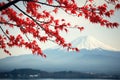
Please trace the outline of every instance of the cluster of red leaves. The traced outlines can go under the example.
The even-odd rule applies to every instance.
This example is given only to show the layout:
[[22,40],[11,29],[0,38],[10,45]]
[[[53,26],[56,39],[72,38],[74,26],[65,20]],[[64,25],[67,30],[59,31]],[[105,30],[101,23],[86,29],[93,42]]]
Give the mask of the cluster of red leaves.
[[77,12],[78,7],[74,0],[69,0],[71,1],[67,0],[56,0],[58,1],[60,6],[65,6],[62,8],[64,8],[66,12],[70,12],[72,14],[76,14]]
[[0,36],[0,48],[4,50],[4,52],[10,55],[12,54],[6,49],[6,45],[5,41],[6,43],[6,38],[1,35]]
[[[19,33],[16,37],[14,34],[10,34],[10,33],[7,28],[6,31],[2,33],[4,33],[4,35],[0,34],[0,48],[4,50],[6,53],[10,54],[10,52],[5,48],[10,47],[16,46],[21,47],[25,47],[31,50],[33,54],[36,54],[46,57],[43,53],[41,49],[41,48],[40,44],[39,46],[37,40],[44,43],[49,40],[52,41],[65,48],[67,48],[67,50],[79,51],[79,49],[77,48],[73,48],[71,43],[67,43],[64,38],[59,33],[63,31],[68,32],[68,29],[71,28],[76,28],[83,32],[84,28],[85,27],[81,27],[77,26],[72,27],[70,23],[67,23],[65,19],[55,19],[54,16],[58,12],[59,8],[62,8],[66,13],[80,17],[83,16],[91,22],[93,23],[97,23],[103,26],[111,27],[112,28],[117,27],[120,25],[116,22],[111,22],[105,19],[104,20],[104,16],[111,17],[114,13],[115,10],[116,9],[120,9],[120,2],[119,4],[117,0],[105,0],[109,3],[114,3],[115,8],[110,10],[108,10],[108,8],[107,4],[104,4],[96,6],[93,5],[94,0],[87,0],[88,4],[86,3],[84,6],[78,7],[75,0],[54,0],[57,2],[55,3],[54,4],[53,0],[46,0],[46,3],[40,2],[42,0],[23,0],[23,7],[25,4],[25,10],[23,10],[19,7],[16,5],[15,7],[15,3],[13,6],[16,8],[10,7],[9,7],[1,11],[0,12],[0,25],[4,25],[0,28],[3,28],[3,26],[16,27],[19,29],[22,34],[20,35]],[[48,11],[43,9],[44,6],[48,6],[54,8],[51,12],[53,12],[52,14]],[[5,5],[8,3],[2,2],[0,2],[0,7]],[[28,34],[31,34],[33,38],[32,39],[29,39]],[[26,39],[23,38],[24,34],[28,40],[27,42]],[[16,10],[16,9],[20,11],[18,13]],[[44,35],[42,34],[43,32],[44,34]],[[9,1],[10,2],[13,0]],[[4,36],[5,35],[7,36]]]
[[115,6],[116,9],[120,9],[120,3]]

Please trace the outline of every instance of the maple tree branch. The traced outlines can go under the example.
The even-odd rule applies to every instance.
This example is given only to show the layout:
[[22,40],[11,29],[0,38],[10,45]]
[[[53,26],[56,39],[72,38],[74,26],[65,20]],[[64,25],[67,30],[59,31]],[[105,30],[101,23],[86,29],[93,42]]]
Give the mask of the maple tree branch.
[[10,2],[0,7],[0,11],[1,11],[5,9],[18,2],[22,0],[14,0],[12,1],[8,1]]
[[10,1],[4,5],[0,7],[0,11],[1,11],[13,5],[14,4],[18,3],[20,1],[28,1],[26,2],[30,1],[34,1],[32,0],[14,0],[12,1],[8,0],[6,1]]
[[[5,24],[17,26],[23,29],[24,29],[24,28],[16,24],[11,23],[7,22],[0,22],[0,24]],[[24,34],[26,38],[27,38],[29,42],[31,41],[29,37],[28,38],[27,34]],[[7,36],[7,35],[4,31],[0,25],[0,27],[1,29],[6,36]],[[48,40],[55,43],[55,41],[50,39],[46,39]],[[8,35],[8,37],[9,37],[9,36]],[[38,38],[38,40],[39,40],[39,39]]]
[[8,3],[7,3],[4,5],[0,7],[0,11],[1,11],[17,3],[20,1],[35,2],[43,5],[54,7],[64,7],[66,6],[53,5],[52,5],[45,3],[36,1],[30,0],[15,0],[11,1],[7,0],[10,2]]
[[[42,5],[50,6],[50,7],[57,7],[62,9],[62,8],[67,8],[65,6],[60,6],[60,5],[50,5],[50,4],[44,3],[39,1],[33,1],[33,0],[13,0],[13,1],[8,0],[10,2],[6,4],[5,5],[0,7],[0,11],[1,11],[11,6],[11,5],[15,5],[15,3],[19,2],[19,1],[36,2],[36,3],[42,4]],[[88,0],[86,0],[85,5],[88,2]],[[56,2],[60,3],[56,0]],[[67,14],[70,14],[70,13],[67,13]],[[29,17],[31,17],[30,15]],[[63,9],[63,10],[65,10]]]
[[33,17],[32,17],[19,8],[17,5],[13,4],[15,7],[25,15],[31,19],[44,30],[46,30],[42,27],[41,26]]
[[[23,29],[24,29],[24,28],[16,24],[11,23],[7,22],[0,22],[0,24],[5,24],[17,26]],[[24,34],[30,43],[30,41],[31,41],[27,35],[28,34]],[[55,41],[50,39],[46,39],[48,40],[55,43]],[[4,31],[3,28],[2,30]],[[47,23],[47,22],[46,21],[46,23]],[[39,40],[39,39],[38,38],[38,40]]]
[[5,32],[1,26],[0,27],[1,31],[3,32],[6,37],[10,40],[10,38]]
[[[25,29],[23,27],[16,24],[11,23],[7,22],[0,22],[0,24],[5,24],[17,26],[20,28]],[[31,41],[29,37],[28,38],[27,34],[24,34],[28,41],[30,42]],[[55,41],[50,39],[46,39],[48,40],[55,43]],[[43,23],[44,21],[40,22]],[[46,23],[48,23],[48,22],[44,22]],[[4,31],[3,28],[2,31]],[[37,26],[37,28],[38,28],[38,27]],[[7,35],[7,34],[6,33],[6,35]],[[39,39],[38,38],[38,40],[39,40]]]
[[26,35],[28,34],[24,34],[26,38],[27,38],[29,42],[31,41],[30,38]]
[[115,3],[120,1],[118,0],[112,2],[112,0],[104,0],[106,3],[114,5],[117,4]]
[[19,27],[19,25],[7,22],[0,22],[0,24],[5,24],[17,26]]
[[[18,7],[18,6],[14,4],[15,7],[19,10],[25,15],[31,19],[39,26],[40,26],[41,29],[45,31],[45,30],[34,18],[30,16]],[[52,34],[49,32],[50,35],[54,35]]]
[[[7,22],[1,22],[0,20],[0,24],[5,24],[12,25],[20,27],[21,27],[23,26],[19,26],[19,25]],[[38,22],[47,24],[48,23],[50,22],[40,21],[37,20]]]
[[88,0],[86,0],[84,4],[84,6],[87,4]]
[[[0,24],[5,24],[17,26],[20,28],[25,29],[23,27],[16,24],[11,23],[7,22],[0,22]],[[30,40],[28,36],[26,35],[28,34],[24,34],[28,40],[30,43]],[[2,28],[0,29],[3,31],[4,31]],[[5,32],[4,33],[7,35]],[[1,27],[1,26],[0,25],[0,27]]]
[[65,6],[53,5],[52,5],[45,3],[37,1],[32,1],[30,2],[35,2],[40,4],[52,7],[56,7],[60,8],[60,7],[64,8]]
[[[37,24],[39,25],[37,26],[40,26],[44,31],[46,30],[42,27],[41,26],[36,20],[27,14],[17,6],[18,5],[13,4],[15,7],[25,15],[31,19]],[[26,38],[30,41],[30,40],[26,34],[25,33]],[[54,40],[48,39],[49,41],[54,42]],[[49,34],[51,34],[50,32]],[[16,26],[17,26],[17,25],[16,24]]]

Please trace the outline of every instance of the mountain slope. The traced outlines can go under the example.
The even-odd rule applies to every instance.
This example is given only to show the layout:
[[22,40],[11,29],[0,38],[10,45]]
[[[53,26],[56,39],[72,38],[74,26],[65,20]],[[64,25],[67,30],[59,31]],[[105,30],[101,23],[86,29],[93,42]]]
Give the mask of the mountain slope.
[[98,49],[96,48],[105,50],[118,51],[116,49],[111,47],[112,46],[109,46],[98,40],[91,36],[82,36],[84,37],[80,37],[73,41],[72,42],[73,46],[74,46],[80,49],[89,49],[87,50]]
[[48,57],[46,59],[39,56],[29,55],[24,55],[12,57],[10,57],[3,59],[0,60],[0,71],[10,70],[22,68],[30,68],[43,70],[50,71],[63,71],[67,70],[75,71],[90,72],[107,73],[115,73],[120,74],[120,68],[119,70],[120,65],[119,61],[120,57],[120,52],[109,51],[93,50],[82,50],[78,53],[72,52],[66,52],[62,50],[54,49],[56,50],[47,50],[46,49],[45,54],[46,52]]
[[44,53],[46,53],[47,57],[48,58],[43,58],[39,56],[33,55],[27,55],[15,56],[2,59],[0,59],[0,71],[5,71],[22,68],[30,68],[43,70],[48,71],[73,71],[90,72],[107,73],[114,74],[112,73],[119,74],[120,74],[120,65],[119,61],[120,57],[120,51],[116,51],[112,48],[93,38],[89,37],[84,37],[80,38],[79,38],[74,41],[73,40],[73,45],[78,47],[80,50],[80,52],[74,52],[72,51],[68,52],[63,49],[56,48],[50,49],[45,50]]

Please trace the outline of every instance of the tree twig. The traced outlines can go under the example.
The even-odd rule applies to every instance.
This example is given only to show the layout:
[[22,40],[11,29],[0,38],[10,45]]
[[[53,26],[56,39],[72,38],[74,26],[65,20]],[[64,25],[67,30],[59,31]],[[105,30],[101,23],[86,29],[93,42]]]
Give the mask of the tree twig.
[[14,0],[12,1],[11,1],[8,3],[0,7],[0,11],[4,10],[5,9],[18,2],[22,0]]
[[[5,24],[17,26],[20,28],[25,29],[23,27],[16,24],[11,23],[7,22],[0,22],[0,24]],[[28,36],[26,35],[28,34],[24,34],[28,40],[30,43],[30,40]],[[5,31],[3,29],[0,30]],[[0,27],[2,28],[1,25]],[[5,32],[4,33],[7,35]]]
[[1,26],[0,27],[1,31],[3,32],[6,37],[10,40],[10,38],[5,32]]

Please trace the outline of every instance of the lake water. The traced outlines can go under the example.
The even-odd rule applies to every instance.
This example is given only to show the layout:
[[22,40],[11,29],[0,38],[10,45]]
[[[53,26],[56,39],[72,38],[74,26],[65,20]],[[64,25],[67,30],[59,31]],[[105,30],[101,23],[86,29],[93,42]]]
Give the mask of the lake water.
[[[31,80],[120,80],[118,79],[28,79]],[[0,79],[1,80],[28,80],[26,79]]]

